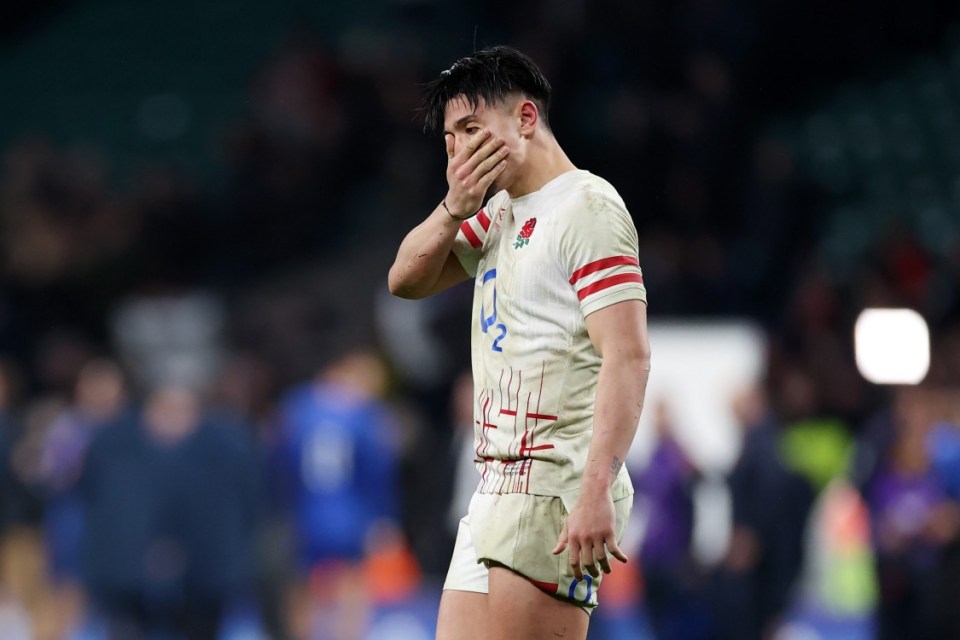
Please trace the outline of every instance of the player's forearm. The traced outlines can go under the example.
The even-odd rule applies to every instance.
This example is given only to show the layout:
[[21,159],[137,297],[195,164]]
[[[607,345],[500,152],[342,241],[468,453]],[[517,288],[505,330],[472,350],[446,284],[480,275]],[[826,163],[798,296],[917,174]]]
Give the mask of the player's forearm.
[[419,225],[409,232],[401,244],[396,259],[388,273],[388,286],[391,293],[403,298],[420,298],[427,294],[437,282],[441,275],[445,263],[450,254],[461,223],[449,215],[441,204]]
[[600,369],[595,404],[593,437],[581,485],[581,493],[586,494],[599,494],[609,491],[623,464],[635,436],[644,401],[644,397],[650,368],[650,356],[648,348],[644,343],[630,347],[623,347],[605,356]]

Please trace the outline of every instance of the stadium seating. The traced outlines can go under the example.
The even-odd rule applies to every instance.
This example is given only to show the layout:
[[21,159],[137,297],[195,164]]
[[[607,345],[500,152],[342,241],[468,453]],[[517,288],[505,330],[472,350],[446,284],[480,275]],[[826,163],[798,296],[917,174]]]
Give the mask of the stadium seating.
[[960,25],[954,25],[938,54],[915,58],[881,77],[841,85],[805,114],[775,125],[775,134],[792,149],[804,175],[827,194],[822,250],[832,267],[843,272],[893,225],[911,230],[933,255],[942,255],[949,250],[960,229]]

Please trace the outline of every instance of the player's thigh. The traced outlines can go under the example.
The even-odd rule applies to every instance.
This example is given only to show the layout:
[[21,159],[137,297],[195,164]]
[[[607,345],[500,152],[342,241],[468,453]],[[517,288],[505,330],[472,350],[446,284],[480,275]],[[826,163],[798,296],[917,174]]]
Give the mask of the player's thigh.
[[558,599],[547,594],[520,575],[508,569],[500,567],[491,567],[489,571],[489,591],[487,607],[490,631],[488,640],[514,640],[518,638],[533,640],[585,640],[589,623],[589,615],[574,603]]
[[489,636],[488,621],[488,594],[482,593],[453,590],[444,590],[442,593],[437,621],[437,627],[436,640],[488,640]]

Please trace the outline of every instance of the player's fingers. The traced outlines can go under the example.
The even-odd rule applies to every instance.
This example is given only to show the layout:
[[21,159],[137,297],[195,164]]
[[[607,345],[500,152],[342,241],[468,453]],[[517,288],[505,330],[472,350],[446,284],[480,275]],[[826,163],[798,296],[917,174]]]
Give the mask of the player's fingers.
[[496,179],[505,169],[507,165],[507,161],[505,158],[499,161],[494,167],[480,178],[477,183],[480,190],[485,192]]
[[497,138],[491,138],[486,143],[482,145],[469,156],[465,158],[461,161],[458,173],[464,178],[471,175],[475,177],[477,168],[482,162],[490,157],[504,143]]
[[483,129],[468,140],[459,154],[461,162],[462,164],[469,160],[491,135],[490,131],[486,129]]
[[612,571],[608,556],[603,556],[598,559],[599,566],[602,572],[609,575]]
[[583,574],[580,559],[580,544],[574,539],[569,541],[569,563],[576,579],[581,580],[583,579]]
[[585,544],[581,549],[580,558],[582,565],[592,577],[599,577],[599,572],[597,564],[595,559],[593,546],[589,544]]
[[610,554],[611,555],[622,563],[627,563],[629,559],[621,550],[617,544],[616,540],[612,536],[606,540],[606,546]]
[[552,552],[553,555],[560,555],[567,546],[567,528],[565,523],[562,528],[561,532],[556,545]]
[[505,159],[509,154],[509,149],[506,145],[502,145],[494,151],[485,159],[477,164],[476,168],[473,173],[477,178],[478,182],[488,173],[496,167],[500,161]]
[[495,154],[497,150],[504,146],[504,141],[500,138],[494,137],[490,137],[463,163],[463,167],[469,172],[474,172],[477,167],[483,162]]
[[576,564],[571,565],[572,571],[576,580],[583,580],[583,575],[584,577],[583,571],[578,561]]
[[447,134],[444,136],[447,158],[448,156],[448,162],[452,160],[454,156],[455,136],[451,134]]
[[594,547],[593,551],[595,559],[599,566],[600,570],[607,574],[611,573],[610,563],[603,544],[601,543]]

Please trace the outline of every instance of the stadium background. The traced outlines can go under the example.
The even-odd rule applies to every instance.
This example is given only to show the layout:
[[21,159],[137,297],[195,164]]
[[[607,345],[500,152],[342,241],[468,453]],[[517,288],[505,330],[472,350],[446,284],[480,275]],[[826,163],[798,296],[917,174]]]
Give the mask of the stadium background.
[[[666,396],[650,396],[634,468],[641,477],[658,427],[675,433],[697,471],[671,477],[679,494],[638,499],[638,519],[656,517],[656,498],[689,545],[672,566],[624,569],[593,626],[591,638],[644,638],[659,623],[662,637],[748,637],[762,626],[791,638],[869,638],[880,629],[956,629],[958,580],[956,392],[960,376],[960,6],[948,0],[912,3],[715,0],[558,2],[401,0],[318,2],[56,0],[0,7],[0,459],[2,523],[0,622],[3,637],[102,637],[105,626],[97,614],[96,578],[118,570],[163,624],[199,590],[225,614],[224,637],[258,637],[292,624],[287,593],[315,594],[316,637],[338,637],[329,615],[355,616],[377,638],[427,638],[451,541],[451,507],[462,489],[462,373],[468,358],[469,286],[417,304],[391,300],[384,276],[399,240],[444,194],[441,142],[423,135],[415,118],[421,84],[473,48],[505,42],[531,54],[555,85],[552,126],[574,162],[617,186],[637,222],[652,324],[664,343],[701,344],[703,356],[678,354],[692,371],[741,360],[742,388],[685,389],[678,367],[679,405],[696,405],[699,392],[716,398],[724,428],[690,418]],[[306,452],[322,469],[307,487],[318,493],[337,484],[324,469],[341,468],[343,482],[385,482],[372,529],[341,534],[377,542],[306,583],[294,539],[322,536],[301,511],[304,498],[283,474],[290,442],[282,424],[296,419],[296,386],[316,376],[354,386],[378,400],[359,430],[384,430],[372,478],[361,478],[332,445]],[[933,358],[927,380],[916,389],[869,385],[856,370],[852,335],[857,314],[870,306],[915,308],[930,325]],[[132,494],[93,514],[90,476],[118,478],[131,454],[96,425],[102,412],[112,433],[145,429],[144,398],[162,414],[181,412],[191,399],[159,392],[174,387],[200,398],[204,419],[137,451],[149,464],[131,472]],[[209,461],[186,451],[202,434],[213,449],[233,452]],[[116,548],[97,548],[81,532],[112,529]],[[648,596],[665,583],[670,594],[652,622]],[[772,496],[753,490],[758,476],[786,483]],[[203,566],[204,549],[248,550]],[[186,524],[154,531],[127,524],[164,519]],[[654,343],[654,379],[671,348]],[[897,506],[916,484],[923,499]],[[722,611],[742,613],[745,627],[724,619]],[[97,489],[123,497],[115,480]],[[196,530],[213,536],[191,547]],[[116,547],[134,554],[124,566]],[[785,593],[772,605],[762,594]]]

